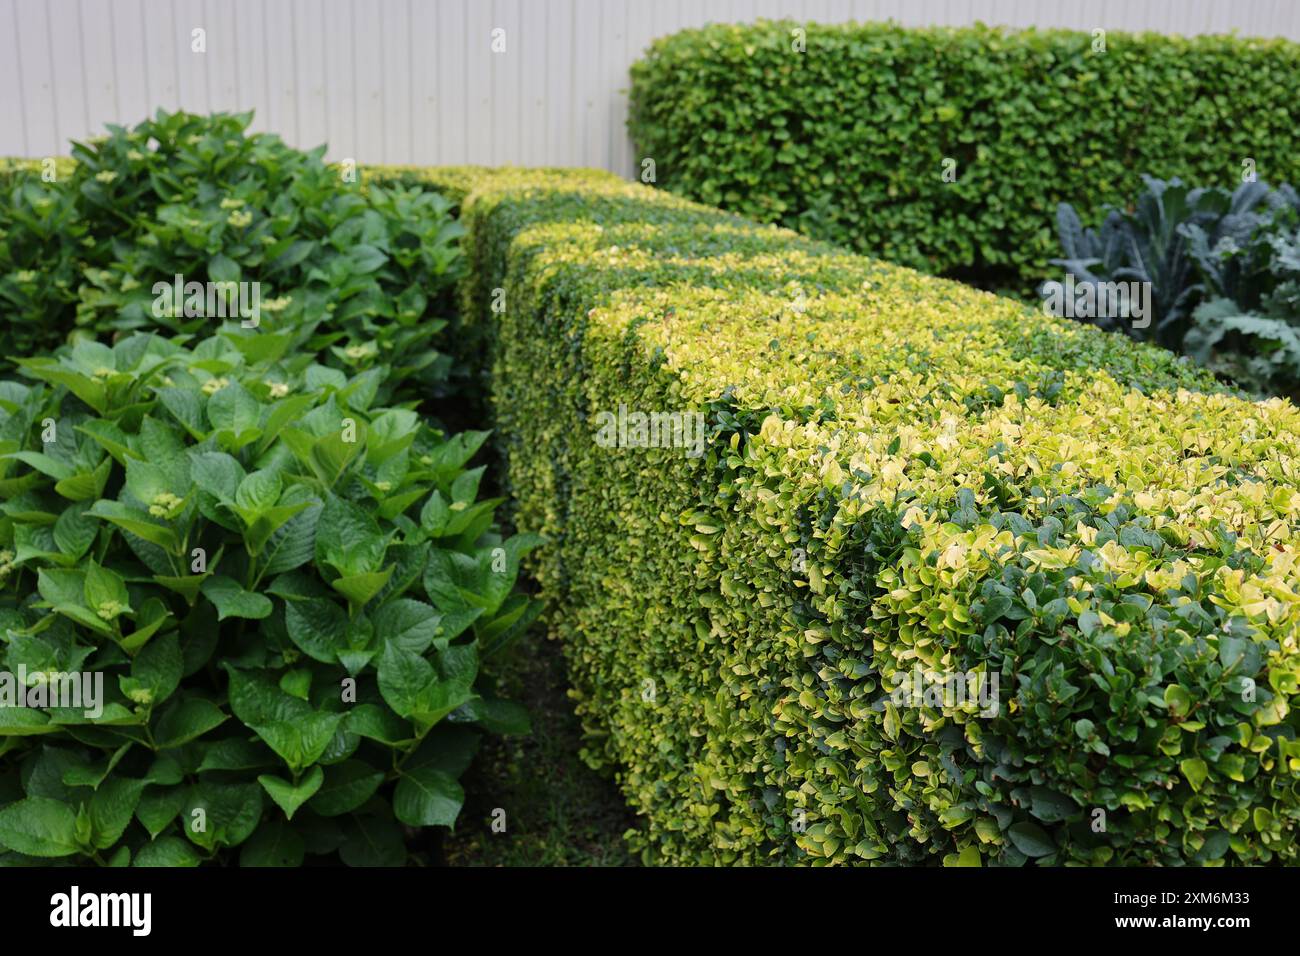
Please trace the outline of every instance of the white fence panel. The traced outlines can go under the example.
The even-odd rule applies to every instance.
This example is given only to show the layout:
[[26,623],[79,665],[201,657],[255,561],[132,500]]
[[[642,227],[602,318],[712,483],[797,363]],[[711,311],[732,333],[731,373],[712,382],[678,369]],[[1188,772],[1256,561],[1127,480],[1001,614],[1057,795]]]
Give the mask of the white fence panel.
[[1228,32],[1300,40],[1300,4],[1283,0],[811,0],[0,0],[0,154],[38,157],[68,152],[68,141],[96,134],[107,123],[135,123],[157,108],[256,111],[256,128],[274,130],[292,144],[308,148],[328,142],[330,158],[374,163],[596,166],[632,176],[638,166],[626,134],[628,68],[653,38],[707,22],[747,22],[762,17],[828,22],[892,19],[907,25],[990,23],[1006,25],[1200,34]]

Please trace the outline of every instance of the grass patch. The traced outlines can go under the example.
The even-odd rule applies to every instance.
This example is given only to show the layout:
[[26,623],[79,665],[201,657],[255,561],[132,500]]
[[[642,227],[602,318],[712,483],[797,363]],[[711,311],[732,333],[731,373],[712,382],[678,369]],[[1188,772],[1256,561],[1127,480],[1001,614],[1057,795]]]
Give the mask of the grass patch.
[[[578,755],[583,745],[581,728],[568,695],[563,654],[559,644],[534,631],[500,667],[500,688],[529,709],[534,723],[531,735],[486,738],[481,754],[463,780],[468,798],[455,830],[444,838],[444,859],[451,866],[623,866],[640,864],[622,835],[638,825],[612,781],[589,768]],[[505,810],[505,832],[492,832],[493,811],[497,808]]]

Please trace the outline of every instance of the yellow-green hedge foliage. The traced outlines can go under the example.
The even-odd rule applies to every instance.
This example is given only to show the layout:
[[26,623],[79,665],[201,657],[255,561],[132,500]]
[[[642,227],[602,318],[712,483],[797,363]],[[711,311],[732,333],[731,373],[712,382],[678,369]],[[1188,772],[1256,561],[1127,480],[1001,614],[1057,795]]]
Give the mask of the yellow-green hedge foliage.
[[[678,863],[867,862],[1169,864],[1295,862],[1300,659],[1300,412],[1282,400],[1249,404],[1171,355],[944,280],[877,262],[601,174],[507,171],[475,174],[462,202],[470,262],[465,319],[485,335],[497,432],[521,529],[549,537],[534,567],[567,650],[578,709],[590,734],[589,759],[613,767],[631,804],[649,819],[642,840],[648,858]],[[712,438],[702,458],[675,449],[603,448],[596,441],[600,411],[704,411]],[[953,700],[896,706],[889,696],[918,665],[927,681],[972,672],[1000,680],[996,714]]]

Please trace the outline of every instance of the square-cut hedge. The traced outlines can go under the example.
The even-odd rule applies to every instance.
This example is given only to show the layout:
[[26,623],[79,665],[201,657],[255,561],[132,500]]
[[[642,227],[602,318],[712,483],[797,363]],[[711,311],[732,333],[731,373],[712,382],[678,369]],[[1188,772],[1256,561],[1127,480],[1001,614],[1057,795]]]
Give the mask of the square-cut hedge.
[[1294,182],[1300,170],[1300,130],[1282,105],[1300,97],[1300,45],[1283,40],[1219,36],[1182,37],[1109,31],[1013,30],[985,26],[909,28],[893,23],[818,24],[787,20],[711,25],[660,37],[631,69],[629,128],[640,158],[653,158],[658,184],[689,197],[935,274],[969,276],[1027,291],[1057,253],[1052,216],[1058,202],[1125,205],[1141,190],[1141,173],[1230,187],[1250,171],[1267,182]]
[[[464,317],[484,334],[497,430],[521,529],[547,536],[533,568],[551,601],[551,624],[565,644],[592,761],[612,765],[632,805],[648,818],[646,853],[671,862],[1252,863],[1295,860],[1300,599],[1300,412],[1281,399],[1250,404],[1168,353],[1030,311],[1008,300],[852,254],[600,174],[509,171],[460,178],[469,263]],[[623,405],[628,412],[702,411],[710,428],[703,456],[678,448],[604,447],[599,424]],[[999,690],[997,704],[899,691],[933,686],[956,675]]]

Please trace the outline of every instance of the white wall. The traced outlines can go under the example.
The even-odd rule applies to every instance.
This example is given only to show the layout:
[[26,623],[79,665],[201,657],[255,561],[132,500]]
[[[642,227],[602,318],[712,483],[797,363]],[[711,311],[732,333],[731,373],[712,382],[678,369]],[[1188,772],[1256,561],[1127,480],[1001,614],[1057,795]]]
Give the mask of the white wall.
[[[894,19],[906,25],[984,23],[1195,33],[1238,31],[1244,35],[1300,37],[1300,3],[1289,0],[378,0],[0,0],[0,154],[36,157],[68,152],[67,140],[92,135],[108,122],[134,123],[159,106],[197,111],[256,109],[256,128],[274,130],[295,146],[330,144],[329,156],[374,163],[564,165],[598,166],[631,175],[635,166],[624,126],[629,65],[652,38],[706,22],[742,22],[764,17],[820,21]],[[191,52],[191,30],[206,30],[207,53]],[[494,27],[505,29],[506,53],[492,53],[490,45]]]

